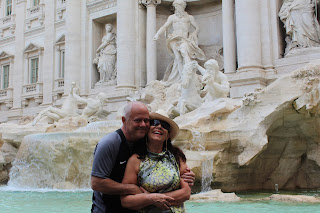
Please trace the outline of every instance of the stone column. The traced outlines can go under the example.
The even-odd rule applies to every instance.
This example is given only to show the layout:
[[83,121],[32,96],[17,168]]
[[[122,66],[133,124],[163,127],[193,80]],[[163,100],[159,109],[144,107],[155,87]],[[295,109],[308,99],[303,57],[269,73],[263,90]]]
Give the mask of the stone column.
[[52,100],[53,92],[52,92],[54,80],[54,76],[55,70],[53,65],[55,53],[54,52],[55,46],[54,48],[55,40],[55,23],[56,5],[56,1],[46,1],[45,8],[45,29],[44,38],[45,36],[44,51],[43,56],[42,58],[42,54],[40,54],[39,61],[39,65],[41,65],[42,71],[39,72],[39,78],[42,79],[43,85],[43,105],[48,104],[52,104]]
[[161,0],[142,0],[142,4],[146,5],[147,11],[147,39],[146,47],[147,51],[146,55],[147,63],[147,84],[154,80],[157,80],[157,54],[156,41],[153,40],[153,38],[156,33],[156,6],[161,3]]
[[271,4],[270,0],[262,0],[261,3],[261,25],[263,26],[261,30],[262,34],[261,36],[262,38],[262,64],[265,70],[274,72],[273,57],[273,50],[272,31],[272,27]]
[[14,70],[14,57],[10,57],[10,65],[9,76],[9,80],[8,84],[9,83],[8,87],[11,88],[13,88],[14,84],[13,86],[13,75],[12,71]]
[[[40,48],[39,51],[38,67],[38,78],[37,83],[43,83],[43,74],[45,74],[41,71],[44,71],[41,69],[45,69],[44,68],[43,64],[44,66],[43,60],[44,62],[43,58],[44,60],[44,48]],[[49,89],[52,90],[52,88]],[[51,62],[52,64],[52,59]]]
[[70,1],[66,1],[66,23],[65,46],[65,75],[64,94],[68,94],[71,88],[71,82],[75,82],[80,86],[81,66],[81,60],[80,62],[81,56],[81,4],[82,0]]
[[28,54],[24,54],[24,61],[23,59],[24,63],[24,81],[23,85],[28,85],[30,81],[29,68],[29,61]]
[[58,45],[56,46],[55,47],[55,69],[54,80],[58,79],[59,78],[60,70],[61,57],[60,54],[60,46]]
[[19,0],[21,1],[16,1],[14,11],[15,14],[20,14],[15,17],[16,26],[15,35],[15,65],[13,70],[12,81],[15,84],[10,86],[14,87],[13,92],[13,108],[11,109],[17,109],[21,108],[22,104],[21,106],[22,87],[27,81],[29,76],[25,74],[25,69],[29,69],[24,67],[25,59],[24,55],[25,41],[24,35],[25,25],[26,1],[24,0]]
[[136,27],[136,13],[135,9],[138,4],[138,1],[128,0],[117,1],[118,6],[117,19],[117,89],[134,89],[135,85],[136,55],[136,42],[137,38]]
[[139,8],[139,16],[138,14],[139,22],[138,20],[139,26],[138,48],[139,56],[139,64],[138,68],[139,72],[139,87],[145,87],[147,83],[147,65],[146,42],[146,37],[147,15],[147,11],[144,5],[140,3]]
[[223,42],[224,64],[224,72],[227,73],[231,73],[236,72],[236,38],[235,33],[234,12],[234,0],[223,0],[222,3],[222,8],[223,30]]
[[235,0],[236,15],[237,37],[238,68],[239,71],[248,71],[260,69],[262,68],[261,53],[261,35],[260,31],[262,26],[260,24],[260,1],[254,0]]

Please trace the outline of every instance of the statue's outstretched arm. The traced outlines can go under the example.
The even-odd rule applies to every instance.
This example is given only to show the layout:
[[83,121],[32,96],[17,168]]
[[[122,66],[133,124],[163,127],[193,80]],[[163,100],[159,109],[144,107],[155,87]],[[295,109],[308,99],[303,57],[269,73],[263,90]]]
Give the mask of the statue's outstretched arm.
[[77,101],[78,102],[83,104],[87,104],[88,103],[87,99],[80,97],[79,95],[74,93],[73,95],[74,97]]
[[158,40],[159,35],[165,32],[167,29],[172,23],[172,19],[171,17],[173,16],[169,16],[168,20],[166,22],[158,31],[155,35],[153,39],[154,40]]

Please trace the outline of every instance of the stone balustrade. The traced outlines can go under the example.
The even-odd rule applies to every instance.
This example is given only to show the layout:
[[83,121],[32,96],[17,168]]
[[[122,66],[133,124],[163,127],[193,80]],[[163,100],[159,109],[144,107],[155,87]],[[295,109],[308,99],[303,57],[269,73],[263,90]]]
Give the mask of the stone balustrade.
[[28,105],[28,99],[35,99],[35,102],[39,104],[42,103],[43,91],[43,83],[38,83],[38,82],[36,83],[25,85],[22,87],[23,89],[22,95],[23,105],[26,106]]
[[32,22],[38,20],[39,24],[42,25],[43,25],[45,16],[45,5],[43,4],[39,4],[41,5],[34,6],[30,8],[27,9],[26,18],[25,22],[28,29],[29,27],[29,30],[32,26]]
[[16,15],[14,14],[10,14],[12,15],[6,16],[0,19],[0,36],[3,37],[5,32],[5,31],[10,30],[12,35],[13,34],[14,34],[16,26],[15,19]]
[[11,108],[12,107],[13,99],[13,88],[7,88],[5,89],[1,89],[0,92],[0,103],[4,103],[8,106],[7,107]]
[[56,12],[57,15],[56,22],[58,22],[62,20],[64,20],[65,16],[66,8],[66,1],[64,0],[62,0],[58,2]]
[[58,92],[56,93],[62,92],[63,94],[64,88],[64,78],[58,78],[60,79],[56,79],[54,85],[54,92]]

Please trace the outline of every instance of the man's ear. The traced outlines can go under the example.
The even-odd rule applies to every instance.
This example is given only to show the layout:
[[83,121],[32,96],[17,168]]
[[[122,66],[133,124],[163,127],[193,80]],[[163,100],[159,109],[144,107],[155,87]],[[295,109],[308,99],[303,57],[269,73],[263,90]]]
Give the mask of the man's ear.
[[123,115],[122,117],[122,123],[124,124],[126,121],[125,117]]

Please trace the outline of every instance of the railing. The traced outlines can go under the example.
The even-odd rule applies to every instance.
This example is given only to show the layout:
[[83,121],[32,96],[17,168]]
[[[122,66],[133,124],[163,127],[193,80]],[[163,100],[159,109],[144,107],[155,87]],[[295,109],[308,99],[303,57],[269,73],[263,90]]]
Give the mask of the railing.
[[41,24],[39,25],[43,25],[45,16],[45,5],[43,4],[39,4],[41,5],[34,6],[30,8],[27,9],[27,13],[25,21],[27,27],[30,28],[31,28],[31,23],[35,20],[39,20],[37,21]]
[[7,107],[11,108],[12,107],[13,99],[13,89],[11,88],[7,88],[5,89],[1,89],[0,92],[0,103],[4,103],[8,106]]
[[62,78],[58,78],[60,79],[56,79],[55,82],[56,86],[55,84],[55,88],[59,88],[64,87],[64,79]]
[[14,34],[16,24],[15,23],[15,14],[10,14],[12,15],[6,16],[0,19],[0,36],[3,37],[5,33],[4,32],[9,29],[11,32],[11,34]]
[[0,19],[0,26],[1,28],[11,24],[14,24],[15,22],[15,14],[10,14],[12,15],[6,16]]
[[60,5],[57,5],[57,7],[56,11],[58,19],[57,21],[61,20],[63,18],[66,11],[66,5],[65,1],[62,1]]
[[29,85],[25,87],[26,91],[26,93],[27,93],[31,92],[36,91],[37,87],[36,89],[36,85]]
[[64,79],[62,78],[58,78],[60,79],[56,79],[54,82],[54,88],[53,92],[56,93],[63,93],[64,91]]
[[39,4],[41,5],[34,6],[30,8],[27,9],[27,18],[31,18],[36,17],[40,15],[44,14],[44,4]]
[[28,104],[28,99],[35,99],[35,102],[39,104],[43,103],[42,102],[43,92],[43,84],[41,83],[34,83],[32,84],[24,85],[23,88],[22,100],[23,106],[27,106]]
[[42,96],[43,94],[43,90],[42,83],[35,83],[31,84],[25,85],[23,87],[23,92],[22,96],[26,98],[30,98],[36,96],[40,96],[38,95]]
[[1,90],[0,91],[0,97],[6,97],[7,95],[7,90],[5,89]]

